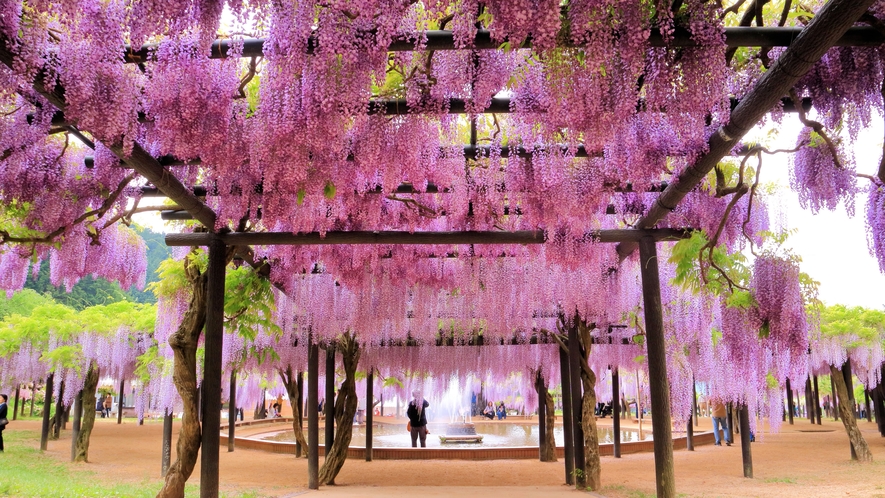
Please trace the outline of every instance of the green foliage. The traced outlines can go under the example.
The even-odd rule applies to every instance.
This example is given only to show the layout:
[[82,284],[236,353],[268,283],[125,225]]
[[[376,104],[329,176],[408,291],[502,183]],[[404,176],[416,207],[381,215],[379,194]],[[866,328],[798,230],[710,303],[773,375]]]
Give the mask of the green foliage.
[[31,289],[24,289],[14,293],[11,298],[7,298],[2,294],[0,294],[0,321],[9,315],[16,314],[26,316],[30,314],[36,307],[54,302],[51,296],[39,293]]
[[[695,293],[708,292],[714,295],[720,295],[727,294],[732,291],[722,273],[711,265],[700,265],[703,250],[705,259],[709,240],[705,231],[694,231],[689,238],[680,240],[672,248],[669,262],[676,265],[676,271],[672,283]],[[734,282],[739,283],[748,281],[750,272],[746,257],[740,252],[729,253],[723,248],[719,246],[713,248],[711,256],[713,263],[727,275]],[[746,296],[738,296],[739,301],[746,299]]]
[[47,295],[59,303],[77,309],[82,309],[90,306],[125,300],[129,297],[117,284],[103,279],[95,279],[90,276],[83,278],[72,287],[71,292],[67,292],[64,286],[55,286],[50,283],[49,264],[45,262],[41,266],[36,279],[30,274],[25,284],[25,289],[31,289],[41,294]]
[[860,347],[878,346],[885,341],[885,312],[877,310],[872,310],[860,307],[847,307],[843,305],[836,305],[823,308],[820,314],[820,330],[823,337],[839,337],[847,351]]

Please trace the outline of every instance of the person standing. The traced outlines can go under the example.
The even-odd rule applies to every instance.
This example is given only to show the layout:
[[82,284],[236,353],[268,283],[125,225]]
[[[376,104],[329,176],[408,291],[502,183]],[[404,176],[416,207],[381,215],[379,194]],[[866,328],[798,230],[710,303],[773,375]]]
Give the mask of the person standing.
[[713,425],[715,441],[715,446],[721,446],[721,437],[719,431],[721,427],[726,440],[726,445],[731,446],[732,442],[729,438],[729,433],[728,428],[729,420],[727,416],[727,411],[724,403],[718,398],[714,398],[712,401],[712,409]]
[[410,401],[407,410],[407,414],[411,428],[410,432],[411,436],[412,447],[417,447],[417,443],[419,439],[422,448],[426,448],[426,437],[429,432],[426,427],[427,425],[426,413],[425,409],[429,407],[429,403],[424,399],[420,390],[413,390],[413,400]]
[[8,396],[5,394],[0,394],[0,452],[4,452],[3,436],[3,432],[8,424],[8,420],[7,416],[8,412],[8,404],[7,406]]
[[113,403],[113,399],[111,395],[109,394],[108,394],[104,402],[104,413],[105,411],[103,418],[112,416],[111,415],[111,411]]

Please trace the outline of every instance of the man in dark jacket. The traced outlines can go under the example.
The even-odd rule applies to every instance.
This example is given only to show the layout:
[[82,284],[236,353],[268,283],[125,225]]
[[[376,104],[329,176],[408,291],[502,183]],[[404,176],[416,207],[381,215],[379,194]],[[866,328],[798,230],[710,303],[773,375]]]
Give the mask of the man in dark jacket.
[[3,437],[3,433],[8,423],[7,415],[8,411],[8,404],[7,406],[8,396],[5,394],[0,394],[0,452],[4,451]]

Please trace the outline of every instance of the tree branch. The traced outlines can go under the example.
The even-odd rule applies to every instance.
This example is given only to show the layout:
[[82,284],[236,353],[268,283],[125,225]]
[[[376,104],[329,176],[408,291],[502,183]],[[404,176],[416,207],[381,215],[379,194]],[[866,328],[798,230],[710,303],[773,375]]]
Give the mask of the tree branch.
[[829,149],[837,168],[841,169],[844,167],[838,157],[838,152],[834,143],[825,131],[823,125],[819,122],[807,118],[806,112],[802,107],[802,103],[794,87],[789,93],[791,99],[797,111],[800,121],[806,126],[811,128],[824,139]]

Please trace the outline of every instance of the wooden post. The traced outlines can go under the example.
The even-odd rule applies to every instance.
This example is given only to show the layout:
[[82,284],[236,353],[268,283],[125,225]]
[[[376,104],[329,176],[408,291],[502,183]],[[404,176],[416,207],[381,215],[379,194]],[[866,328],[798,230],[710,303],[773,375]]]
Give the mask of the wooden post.
[[580,489],[584,487],[585,479],[583,475],[585,468],[585,457],[584,434],[582,420],[583,403],[582,398],[582,381],[580,375],[581,348],[577,335],[577,324],[570,324],[568,330],[568,345],[570,385],[572,406],[573,422],[574,460],[576,478],[575,485]]
[[539,419],[538,423],[539,433],[539,460],[543,462],[545,461],[546,438],[546,395],[543,383],[538,381],[537,375],[535,378],[535,387],[538,397],[538,415]]
[[120,383],[119,392],[118,410],[117,419],[117,424],[122,424],[122,417],[124,402],[124,379],[121,379]]
[[787,400],[788,406],[788,412],[789,424],[792,425],[794,424],[794,402],[793,393],[790,382],[789,378],[787,378],[786,381]]
[[727,414],[727,421],[726,425],[727,433],[727,440],[734,441],[733,435],[734,431],[734,422],[733,404],[730,402],[726,404]]
[[35,394],[37,389],[37,385],[36,382],[32,382],[31,394],[30,405],[29,416],[32,417],[34,416],[35,408],[34,410],[35,400]]
[[693,386],[693,393],[692,416],[695,428],[699,426],[699,421],[700,415],[697,400],[696,383],[693,376],[692,388]]
[[313,342],[312,338],[309,338],[308,349],[308,404],[307,408],[308,414],[308,485],[309,489],[317,490],[319,488],[318,477],[318,448],[319,444],[318,417],[318,345]]
[[380,407],[379,412],[381,417],[385,416],[384,415],[384,403],[383,392],[379,394],[379,402],[380,400],[379,407]]
[[612,380],[613,434],[613,456],[616,458],[621,458],[621,444],[620,421],[620,398],[619,375],[618,368],[616,367],[611,368],[612,376]]
[[646,332],[647,355],[650,386],[656,474],[656,488],[658,498],[672,498],[676,496],[671,425],[669,382],[667,376],[660,285],[656,245],[653,237],[643,237],[639,242],[641,275]]
[[228,428],[228,452],[233,452],[235,448],[235,426],[237,414],[236,401],[236,370],[232,369],[230,377],[229,390],[229,404],[228,417],[229,421]]
[[51,436],[53,440],[59,439],[60,435],[61,427],[64,415],[64,409],[63,402],[65,391],[65,383],[63,379],[60,384],[59,393],[56,403],[56,409],[54,417],[55,421],[53,430]]
[[372,462],[373,440],[373,420],[374,396],[373,392],[374,376],[374,371],[371,367],[367,375],[366,396],[366,412],[365,416],[366,426],[365,458],[367,462]]
[[15,393],[13,413],[13,416],[12,421],[17,420],[19,408],[20,390],[20,385],[17,385],[16,388]]
[[47,450],[48,444],[50,417],[50,413],[52,404],[53,384],[54,380],[54,373],[50,373],[46,380],[45,389],[45,393],[43,413],[42,424],[40,449],[43,451]]
[[[304,416],[307,404],[306,404],[304,396],[304,372],[298,370],[296,380],[296,389],[300,407],[297,423],[303,430],[304,424]],[[300,458],[303,453],[307,452],[307,448],[302,448],[300,443],[296,441],[296,457]]]
[[752,458],[750,444],[750,433],[748,409],[745,403],[738,409],[739,413],[740,425],[741,447],[744,477],[753,478],[753,473]]
[[162,452],[161,459],[161,473],[162,477],[165,477],[169,469],[171,460],[172,434],[173,415],[170,407],[164,412],[163,425]]
[[834,415],[834,421],[839,421],[839,416],[838,403],[842,401],[842,400],[838,398],[835,390],[833,378],[831,373],[830,379],[832,398],[832,407]]
[[326,350],[326,370],[325,401],[324,405],[325,409],[325,454],[328,455],[334,440],[334,430],[335,408],[334,394],[335,368],[335,351],[333,343],[329,343]]
[[564,439],[565,469],[565,481],[567,485],[574,485],[574,439],[573,432],[574,420],[572,412],[571,393],[569,373],[569,358],[565,351],[560,346],[559,351],[561,380],[562,402],[562,413]]
[[72,435],[71,446],[71,461],[73,462],[75,459],[77,451],[77,442],[81,426],[82,399],[83,393],[81,389],[75,397],[72,410],[73,412]]
[[864,392],[865,404],[865,408],[866,418],[868,422],[872,422],[871,407],[870,401],[869,390],[865,389]]
[[201,498],[217,498],[219,494],[219,465],[222,350],[224,318],[224,295],[226,263],[226,245],[221,240],[212,239],[208,246],[207,311],[205,329],[205,350],[202,388],[201,392],[203,405],[202,424],[200,491]]
[[[847,389],[848,395],[848,399],[839,401],[846,404],[847,411],[855,411],[854,395],[852,378],[851,361],[849,357],[841,368],[842,373]],[[857,460],[857,454],[854,445],[850,443],[851,460]]]
[[814,401],[817,425],[822,425],[822,419],[821,421],[822,413],[822,409],[820,404],[818,376],[814,375],[813,379],[814,397]]
[[806,380],[805,391],[805,396],[806,414],[813,425],[815,421],[815,412],[813,409],[813,394],[811,382],[811,376],[809,375]]

